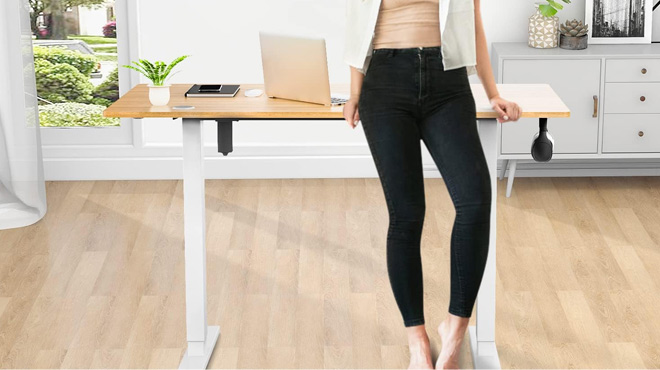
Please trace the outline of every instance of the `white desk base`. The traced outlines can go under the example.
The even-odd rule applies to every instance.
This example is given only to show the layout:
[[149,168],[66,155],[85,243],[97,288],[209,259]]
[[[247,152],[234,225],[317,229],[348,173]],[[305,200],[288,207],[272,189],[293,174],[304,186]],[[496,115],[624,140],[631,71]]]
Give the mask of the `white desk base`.
[[[188,341],[189,346],[184,354],[178,369],[206,369],[220,334],[220,326],[209,326],[207,329],[207,337],[205,342],[200,342],[196,343]],[[193,346],[201,347],[201,355],[193,355],[191,354]]]
[[[201,119],[183,119],[183,168],[185,259],[186,319],[188,348],[180,364],[180,368],[206,368],[219,336],[220,328],[216,326],[207,326],[206,300],[205,195],[203,141],[203,127]],[[475,368],[501,369],[495,341],[496,234],[497,198],[497,163],[499,123],[494,119],[479,119],[478,123],[480,139],[486,157],[491,178],[492,192],[490,239],[488,257],[476,304],[476,326],[470,326],[469,331],[472,356]]]

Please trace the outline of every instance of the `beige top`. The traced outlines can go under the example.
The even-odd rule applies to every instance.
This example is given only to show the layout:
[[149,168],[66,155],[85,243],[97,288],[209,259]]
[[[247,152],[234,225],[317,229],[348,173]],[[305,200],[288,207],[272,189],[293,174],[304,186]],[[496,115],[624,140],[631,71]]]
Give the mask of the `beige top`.
[[441,46],[441,37],[439,23],[439,0],[382,0],[374,32],[373,48],[404,48],[424,46]]

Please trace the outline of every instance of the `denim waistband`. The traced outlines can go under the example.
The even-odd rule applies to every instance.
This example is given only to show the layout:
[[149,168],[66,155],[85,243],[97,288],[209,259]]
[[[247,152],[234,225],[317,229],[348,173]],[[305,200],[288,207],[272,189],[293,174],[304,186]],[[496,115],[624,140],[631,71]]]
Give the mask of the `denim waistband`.
[[391,56],[399,54],[409,54],[436,55],[442,58],[441,50],[441,46],[433,46],[431,47],[421,47],[399,48],[383,48],[373,49],[372,54],[382,54],[386,55]]

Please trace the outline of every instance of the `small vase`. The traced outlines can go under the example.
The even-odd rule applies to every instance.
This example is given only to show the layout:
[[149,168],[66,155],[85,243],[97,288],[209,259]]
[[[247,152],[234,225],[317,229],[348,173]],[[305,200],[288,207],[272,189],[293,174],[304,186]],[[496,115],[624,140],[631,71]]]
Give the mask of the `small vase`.
[[169,103],[170,97],[170,85],[156,86],[149,84],[149,100],[153,106],[165,106]]
[[536,48],[556,48],[558,45],[558,35],[559,19],[557,16],[547,17],[540,13],[539,3],[535,3],[536,11],[529,19],[529,33],[528,46]]

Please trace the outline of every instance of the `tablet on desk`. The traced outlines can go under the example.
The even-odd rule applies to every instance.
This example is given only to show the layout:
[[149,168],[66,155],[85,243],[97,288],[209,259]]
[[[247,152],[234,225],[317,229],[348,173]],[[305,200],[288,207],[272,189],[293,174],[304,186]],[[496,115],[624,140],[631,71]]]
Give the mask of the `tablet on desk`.
[[186,97],[232,97],[236,95],[240,88],[240,85],[222,84],[194,84],[185,94]]

